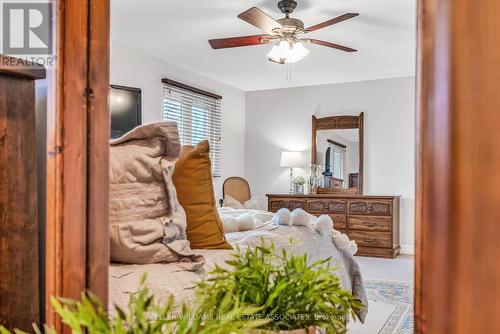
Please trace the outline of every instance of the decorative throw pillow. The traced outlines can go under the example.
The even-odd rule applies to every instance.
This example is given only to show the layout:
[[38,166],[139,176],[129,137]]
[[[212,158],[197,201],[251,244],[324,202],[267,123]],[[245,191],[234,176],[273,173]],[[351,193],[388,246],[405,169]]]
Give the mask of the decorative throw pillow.
[[244,202],[243,204],[233,197],[229,195],[225,195],[223,200],[222,207],[229,207],[235,209],[249,209],[260,210],[260,204],[258,198],[259,197],[253,197],[250,199]]
[[229,207],[235,209],[243,209],[243,205],[237,200],[233,197],[229,195],[225,195],[223,200],[222,207]]
[[225,241],[223,227],[219,216],[217,210],[212,181],[211,164],[209,154],[210,150],[208,141],[204,140],[195,147],[191,146],[183,146],[180,156],[175,165],[173,180],[176,188],[179,201],[186,213],[187,219],[187,237],[191,244],[191,248],[206,249],[231,249],[231,246]]
[[198,269],[203,263],[203,257],[192,254],[186,235],[186,219],[184,211],[177,201],[173,184],[171,180],[175,160],[179,154],[180,148],[176,123],[170,122],[160,122],[137,127],[118,139],[111,141],[110,154],[110,209],[109,213],[110,233],[110,245],[111,261],[116,262],[140,264],[162,262],[178,262],[187,269]]
[[243,207],[246,209],[249,209],[260,210],[260,205],[258,197],[252,197],[252,198],[248,200],[243,203]]

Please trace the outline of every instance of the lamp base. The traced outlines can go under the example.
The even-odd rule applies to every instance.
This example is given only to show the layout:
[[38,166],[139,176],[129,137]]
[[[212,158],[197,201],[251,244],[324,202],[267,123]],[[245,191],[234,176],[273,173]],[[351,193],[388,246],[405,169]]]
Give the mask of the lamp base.
[[293,168],[290,168],[290,172],[289,176],[290,174],[289,187],[289,194],[293,194]]

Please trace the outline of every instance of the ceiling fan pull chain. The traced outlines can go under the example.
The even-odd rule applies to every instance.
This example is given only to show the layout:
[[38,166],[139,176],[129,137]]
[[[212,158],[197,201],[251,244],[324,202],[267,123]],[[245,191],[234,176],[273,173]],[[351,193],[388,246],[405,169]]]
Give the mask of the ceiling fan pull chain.
[[290,65],[289,63],[285,65],[286,69],[286,79],[287,81],[291,81],[292,79],[292,68],[291,63]]

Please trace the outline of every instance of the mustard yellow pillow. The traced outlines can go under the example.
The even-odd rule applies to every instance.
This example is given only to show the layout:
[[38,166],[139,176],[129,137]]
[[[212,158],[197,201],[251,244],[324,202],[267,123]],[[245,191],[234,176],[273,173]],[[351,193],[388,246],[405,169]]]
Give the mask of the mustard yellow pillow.
[[195,147],[191,146],[184,146],[181,151],[180,156],[175,165],[173,177],[173,181],[177,191],[177,196],[180,203],[186,212],[187,220],[187,237],[193,249],[229,249],[233,248],[225,241],[223,226],[219,216],[217,210],[212,181],[211,164],[209,154],[210,150],[208,141],[204,140]]

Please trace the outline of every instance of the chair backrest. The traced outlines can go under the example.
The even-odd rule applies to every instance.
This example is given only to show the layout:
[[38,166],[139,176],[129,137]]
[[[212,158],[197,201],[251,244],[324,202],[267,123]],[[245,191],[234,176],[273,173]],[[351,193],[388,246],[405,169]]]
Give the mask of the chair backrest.
[[251,195],[249,183],[243,178],[239,177],[229,177],[224,181],[223,186],[223,196],[229,195],[237,200],[242,203],[250,199],[251,199]]

